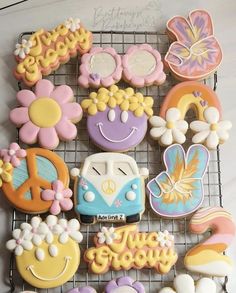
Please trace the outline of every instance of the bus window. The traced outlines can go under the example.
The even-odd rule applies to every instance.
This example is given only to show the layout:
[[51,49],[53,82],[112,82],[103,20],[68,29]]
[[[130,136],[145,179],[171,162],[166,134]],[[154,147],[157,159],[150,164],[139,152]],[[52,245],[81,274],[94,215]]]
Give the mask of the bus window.
[[99,176],[106,175],[107,171],[107,164],[104,162],[91,162],[88,168],[87,176],[88,175]]
[[132,166],[131,168],[130,163],[126,162],[114,162],[114,167],[113,165],[114,173],[115,175],[124,176],[136,175],[133,173]]

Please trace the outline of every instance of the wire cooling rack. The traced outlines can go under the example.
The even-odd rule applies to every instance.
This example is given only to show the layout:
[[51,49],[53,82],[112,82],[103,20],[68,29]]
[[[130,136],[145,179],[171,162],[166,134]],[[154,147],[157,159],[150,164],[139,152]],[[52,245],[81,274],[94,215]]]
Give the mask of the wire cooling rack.
[[[47,289],[41,290],[31,287],[20,278],[15,266],[14,255],[11,256],[9,271],[9,278],[10,292],[18,292],[22,290],[34,290],[37,292],[45,292],[64,293],[73,287],[89,285],[95,288],[99,292],[103,292],[105,284],[112,279],[121,276],[128,275],[144,284],[146,292],[155,293],[165,286],[172,286],[173,279],[176,274],[182,272],[186,272],[184,268],[183,261],[184,256],[189,249],[201,241],[203,237],[187,233],[189,220],[185,218],[176,220],[171,220],[159,218],[152,212],[147,199],[146,204],[146,209],[139,226],[140,231],[162,231],[166,229],[170,231],[175,237],[175,243],[179,258],[177,263],[167,275],[161,275],[150,269],[123,271],[118,272],[110,271],[104,275],[99,276],[89,273],[87,265],[82,259],[78,270],[73,279],[62,286],[54,289]],[[163,57],[169,46],[168,38],[165,34],[161,34],[154,32],[97,32],[93,32],[94,40],[94,46],[100,46],[104,47],[111,46],[121,55],[125,52],[130,45],[137,44],[148,43],[159,51]],[[84,118],[78,125],[78,138],[71,142],[67,143],[61,143],[56,151],[65,161],[69,169],[80,165],[87,156],[100,151],[89,139],[86,129],[86,121]],[[133,150],[128,152],[129,155],[135,158],[139,167],[148,167],[150,174],[150,178],[155,177],[159,172],[163,170],[162,159],[162,155],[163,149],[155,142],[149,139],[147,135],[143,142]],[[215,205],[222,206],[222,201],[220,167],[220,154],[219,149],[211,152],[211,158],[208,170],[204,178],[204,183],[205,197],[203,206]],[[79,73],[80,60],[76,58],[70,60],[67,64],[63,65],[55,72],[47,77],[57,86],[63,84],[67,84],[73,89],[77,102],[88,96],[89,91],[81,88],[77,85],[77,80]],[[157,116],[161,104],[167,93],[176,82],[169,73],[167,79],[164,85],[147,87],[138,90],[145,95],[151,95],[154,99],[154,112]],[[81,226],[81,231],[84,237],[82,244],[80,244],[81,254],[89,247],[93,246],[93,237],[99,230],[102,224],[96,224],[92,226]],[[22,222],[29,221],[32,216],[14,210],[12,214],[12,229],[18,227]],[[217,85],[217,74],[215,73],[213,77],[203,81],[215,90]],[[219,292],[226,292],[227,277],[222,279],[215,279],[221,291]],[[32,32],[26,32],[19,35],[19,42],[23,38],[29,37]],[[77,216],[72,212],[60,216],[69,218]],[[184,147],[186,150],[191,143],[189,135]],[[191,121],[193,118],[193,113],[188,113],[187,119]],[[117,85],[121,87],[127,87],[127,84],[121,82]],[[19,82],[19,89],[24,85]],[[194,278],[198,279],[200,275],[195,275]],[[41,215],[44,219],[46,215]]]

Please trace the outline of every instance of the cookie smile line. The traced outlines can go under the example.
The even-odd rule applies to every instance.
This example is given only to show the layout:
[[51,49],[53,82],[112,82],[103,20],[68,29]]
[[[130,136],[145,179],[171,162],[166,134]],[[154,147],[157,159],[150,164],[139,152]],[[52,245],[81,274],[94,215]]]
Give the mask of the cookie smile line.
[[105,139],[111,142],[116,143],[123,142],[128,139],[132,136],[134,132],[138,130],[136,127],[132,127],[131,130],[131,131],[128,136],[127,136],[124,138],[120,140],[114,140],[107,137],[104,133],[102,129],[103,124],[104,123],[100,122],[95,125],[98,127],[101,134]]
[[52,281],[56,280],[62,276],[66,271],[68,267],[69,263],[69,262],[72,258],[68,256],[66,257],[65,258],[65,264],[63,269],[61,273],[60,273],[56,276],[52,278],[45,278],[40,276],[36,273],[35,273],[33,269],[35,267],[32,265],[28,266],[27,269],[28,270],[29,270],[34,277],[40,280],[45,281]]

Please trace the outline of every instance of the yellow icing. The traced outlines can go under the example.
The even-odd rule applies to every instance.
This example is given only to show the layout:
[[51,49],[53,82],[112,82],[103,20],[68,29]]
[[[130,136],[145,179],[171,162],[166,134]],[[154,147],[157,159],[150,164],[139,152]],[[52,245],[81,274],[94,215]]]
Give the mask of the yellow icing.
[[166,124],[166,128],[171,129],[173,129],[175,127],[175,123],[170,121],[169,120]]
[[216,123],[210,125],[210,130],[213,131],[217,131],[218,129],[218,124]]
[[53,126],[57,124],[61,117],[61,109],[57,102],[51,98],[43,97],[32,102],[29,108],[29,116],[31,121],[36,125],[41,128],[53,127]]
[[142,233],[137,231],[137,225],[130,225],[115,229],[115,233],[117,234],[117,240],[108,245],[104,244],[97,247],[92,247],[85,252],[85,259],[89,262],[92,272],[98,274],[102,274],[109,270],[110,267],[116,270],[122,270],[120,269],[128,270],[131,268],[136,268],[140,269],[144,267],[154,268],[161,273],[167,273],[175,263],[177,259],[177,255],[172,245],[171,247],[161,247],[157,239],[158,237],[158,232]]
[[0,187],[2,186],[3,182],[6,182],[7,183],[12,181],[12,177],[11,172],[12,168],[13,168],[11,163],[7,162],[4,163],[0,158]]

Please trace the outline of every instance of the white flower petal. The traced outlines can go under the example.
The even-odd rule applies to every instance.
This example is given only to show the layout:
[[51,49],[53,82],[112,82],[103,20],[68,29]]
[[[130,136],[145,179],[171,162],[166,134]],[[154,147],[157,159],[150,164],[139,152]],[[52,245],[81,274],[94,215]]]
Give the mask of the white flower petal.
[[50,232],[48,232],[45,238],[46,242],[49,244],[51,244],[53,241],[54,237],[52,233]]
[[182,275],[178,275],[174,280],[174,288],[175,288],[177,292],[182,292],[186,290],[183,290],[183,285],[184,283],[184,288],[188,288],[188,293],[195,293],[195,287],[193,278],[189,275],[185,274],[180,274]]
[[39,234],[45,235],[49,232],[49,228],[45,222],[41,222],[39,225],[38,229],[37,229]]
[[183,144],[186,140],[185,134],[184,134],[179,130],[177,128],[173,128],[175,129],[172,129],[172,133],[174,142],[181,144]]
[[196,286],[195,292],[198,293],[205,293],[207,288],[207,293],[216,293],[217,291],[216,284],[212,279],[208,278],[201,278],[201,279],[197,281]]
[[71,238],[77,242],[78,243],[80,243],[83,239],[83,235],[78,231],[71,231],[73,232],[69,232],[71,233],[69,234]]
[[67,242],[69,238],[69,236],[67,232],[64,232],[60,234],[59,238],[59,242],[61,242],[63,244]]
[[220,143],[223,143],[229,139],[229,135],[227,131],[223,129],[220,129],[216,131],[218,136],[220,140]]
[[53,215],[49,215],[48,217],[47,215],[46,222],[49,227],[51,227],[57,224],[58,220],[58,218],[57,217]]
[[210,133],[210,131],[208,130],[204,130],[206,131],[202,131],[198,133],[193,136],[192,141],[194,143],[203,143],[209,135]]
[[20,229],[17,229],[13,230],[12,234],[13,238],[17,240],[18,239],[20,238],[21,234],[21,230]]
[[68,221],[65,219],[59,219],[58,224],[59,225],[64,229],[66,229],[68,226]]
[[107,233],[108,231],[107,227],[102,227],[101,230],[102,233]]
[[32,239],[33,244],[36,246],[37,246],[41,245],[42,241],[42,237],[40,237],[40,235],[35,234]]
[[31,220],[31,226],[34,228],[38,228],[39,226],[42,221],[43,220],[39,217],[33,217]]
[[219,112],[217,108],[213,107],[208,107],[204,112],[204,117],[207,122],[211,124],[213,124],[218,123],[219,119]]
[[102,233],[99,237],[98,235],[98,243],[101,244],[105,243],[106,239],[104,235]]
[[20,227],[22,230],[27,230],[31,231],[32,227],[31,224],[25,222],[21,224]]
[[68,227],[72,230],[79,230],[80,229],[80,225],[78,220],[76,219],[71,219],[68,223]]
[[18,54],[21,59],[24,59],[26,57],[23,47],[21,50],[20,48],[19,54]]
[[31,250],[33,247],[33,245],[31,241],[23,240],[21,244],[22,247],[26,250]]
[[165,247],[166,240],[165,242],[165,240],[161,240],[159,243],[159,244],[161,247]]
[[198,132],[208,130],[210,129],[210,125],[207,123],[203,121],[194,121],[190,123],[190,129],[195,132]]
[[163,145],[167,146],[172,144],[173,142],[173,140],[172,129],[167,129],[163,135],[162,135],[160,140],[162,145]]
[[106,239],[106,244],[108,245],[112,244],[113,240],[110,236],[107,236]]
[[160,293],[176,293],[176,291],[175,291],[171,288],[170,287],[166,287],[162,289],[160,289],[162,290],[158,292]]
[[187,121],[183,120],[180,120],[175,122],[175,127],[178,129],[184,134],[186,133],[188,129],[188,125]]
[[230,130],[232,128],[232,124],[231,121],[225,120],[226,121],[222,121],[218,122],[218,125],[219,129]]
[[20,47],[18,48],[14,51],[14,55],[17,56],[19,55],[21,48]]
[[166,122],[162,117],[158,116],[152,116],[149,120],[149,124],[150,122],[151,126],[156,127],[162,127],[166,125]]
[[166,113],[166,121],[174,122],[180,119],[181,115],[180,110],[177,108],[171,107],[173,108],[169,108]]
[[21,245],[17,245],[17,247],[16,247],[14,252],[16,256],[19,256],[23,254],[23,247]]
[[216,149],[216,148],[219,143],[219,138],[216,131],[211,131],[209,135],[206,140],[206,146],[210,149]]
[[16,247],[17,246],[16,241],[15,239],[10,239],[12,240],[7,241],[6,246],[7,249],[11,251],[13,251]]
[[150,134],[153,139],[157,139],[162,136],[165,131],[166,131],[166,127],[155,127],[150,130]]

